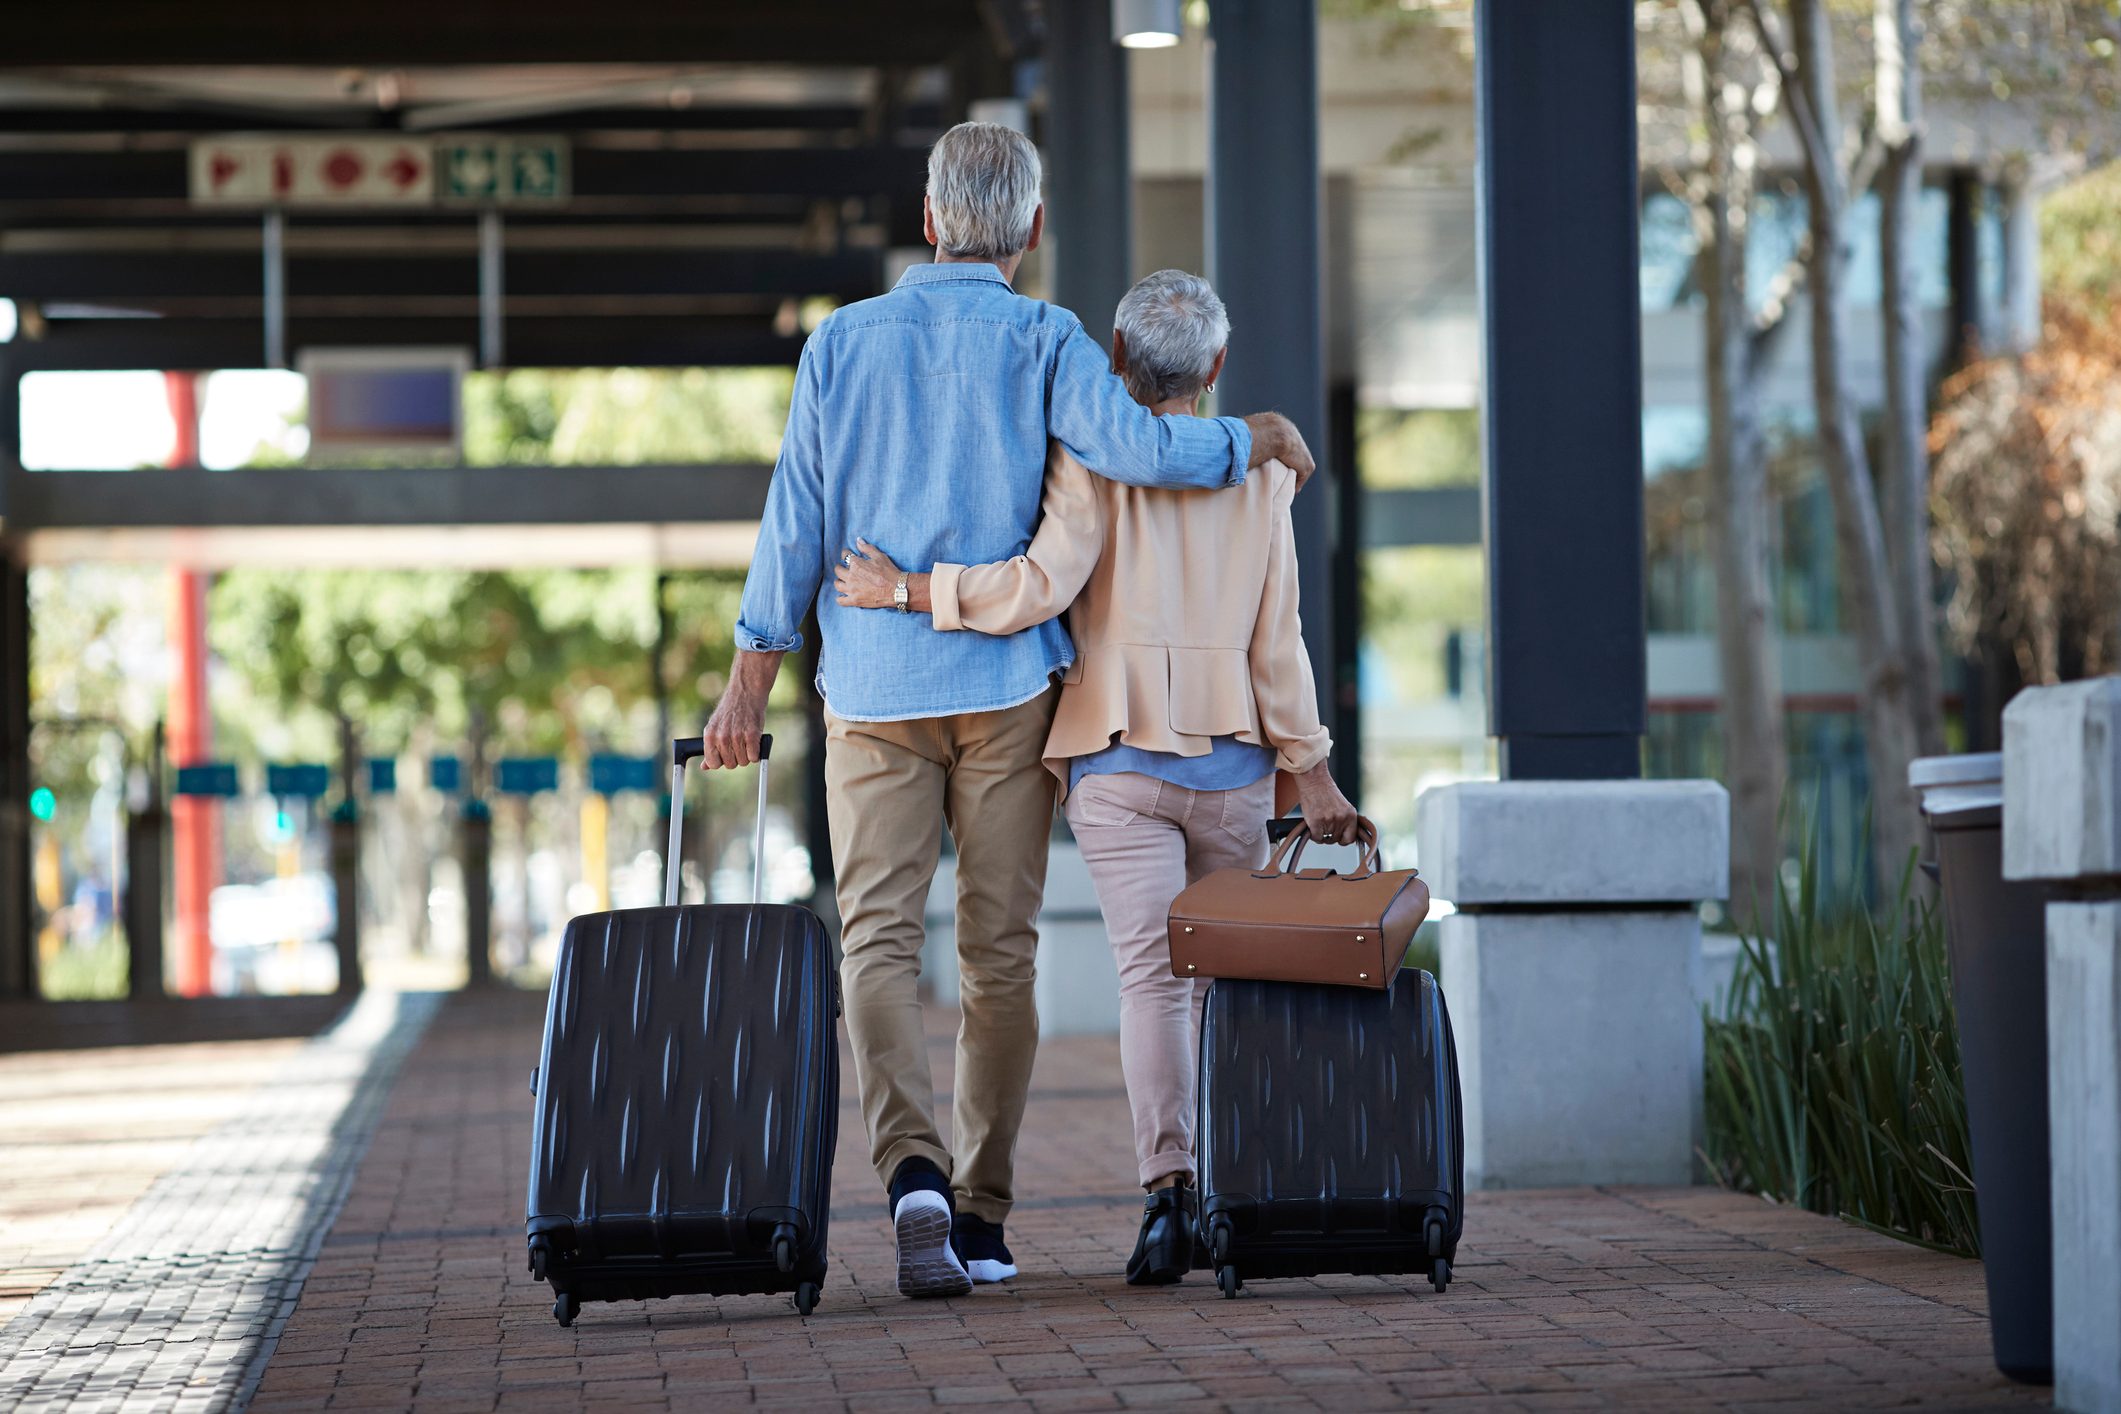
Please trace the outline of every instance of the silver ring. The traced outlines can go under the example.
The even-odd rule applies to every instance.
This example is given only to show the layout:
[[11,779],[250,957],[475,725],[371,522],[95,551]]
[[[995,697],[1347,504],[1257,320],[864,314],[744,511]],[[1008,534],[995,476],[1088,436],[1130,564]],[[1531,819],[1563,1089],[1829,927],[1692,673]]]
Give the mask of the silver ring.
[[1320,842],[1329,843],[1335,841],[1335,835],[1332,833],[1323,833],[1318,837]]
[[852,552],[843,552],[843,566],[851,567],[853,557]]

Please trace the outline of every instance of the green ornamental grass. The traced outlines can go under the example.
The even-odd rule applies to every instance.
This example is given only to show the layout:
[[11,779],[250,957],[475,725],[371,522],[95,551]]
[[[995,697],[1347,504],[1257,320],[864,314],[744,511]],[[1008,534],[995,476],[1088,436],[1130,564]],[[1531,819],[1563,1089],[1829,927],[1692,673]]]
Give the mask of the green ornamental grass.
[[1779,887],[1772,947],[1757,936],[1744,937],[1723,1020],[1705,1013],[1707,1159],[1721,1182],[1944,1251],[1978,1257],[1979,1238],[1955,1017],[1941,917],[1913,888],[1912,860],[1891,906],[1879,915],[1823,907],[1816,849],[1805,846],[1794,887]]

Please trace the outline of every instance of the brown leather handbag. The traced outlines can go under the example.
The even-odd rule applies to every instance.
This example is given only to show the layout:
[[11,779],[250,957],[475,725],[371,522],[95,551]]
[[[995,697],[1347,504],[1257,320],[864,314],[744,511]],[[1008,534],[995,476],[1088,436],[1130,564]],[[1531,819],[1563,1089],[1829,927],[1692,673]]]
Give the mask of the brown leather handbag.
[[1169,912],[1169,934],[1173,974],[1182,977],[1218,977],[1336,984],[1375,989],[1386,989],[1400,968],[1413,934],[1428,913],[1430,893],[1414,870],[1380,871],[1377,831],[1371,821],[1362,818],[1356,831],[1363,858],[1353,873],[1298,868],[1310,831],[1300,823],[1261,870],[1232,869],[1212,873],[1180,893]]

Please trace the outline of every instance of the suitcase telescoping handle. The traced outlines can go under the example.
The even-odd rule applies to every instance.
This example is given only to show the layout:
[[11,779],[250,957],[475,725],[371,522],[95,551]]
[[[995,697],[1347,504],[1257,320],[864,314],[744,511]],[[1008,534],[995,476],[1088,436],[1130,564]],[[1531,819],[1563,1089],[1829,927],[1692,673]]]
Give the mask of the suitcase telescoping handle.
[[[665,863],[665,906],[674,906],[679,902],[684,780],[686,763],[704,755],[704,741],[700,736],[673,739],[672,747],[671,803],[669,832]],[[762,869],[769,763],[773,739],[771,733],[762,733],[760,739],[758,769],[758,798],[753,850],[754,870],[752,903],[761,902]]]

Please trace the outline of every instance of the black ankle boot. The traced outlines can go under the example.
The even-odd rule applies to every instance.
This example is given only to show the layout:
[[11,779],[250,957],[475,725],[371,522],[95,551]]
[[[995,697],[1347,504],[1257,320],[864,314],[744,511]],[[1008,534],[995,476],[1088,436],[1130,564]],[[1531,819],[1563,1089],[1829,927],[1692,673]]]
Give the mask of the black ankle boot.
[[1150,1192],[1144,1204],[1144,1215],[1137,1243],[1126,1269],[1126,1282],[1136,1285],[1167,1285],[1179,1282],[1192,1265],[1194,1243],[1192,1201],[1192,1190],[1184,1185],[1175,1185]]

